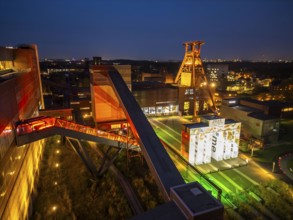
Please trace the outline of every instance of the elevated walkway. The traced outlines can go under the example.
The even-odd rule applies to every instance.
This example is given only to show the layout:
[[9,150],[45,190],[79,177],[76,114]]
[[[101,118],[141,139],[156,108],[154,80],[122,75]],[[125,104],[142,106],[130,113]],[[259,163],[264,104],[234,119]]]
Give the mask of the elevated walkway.
[[76,139],[91,141],[109,145],[110,146],[121,148],[127,148],[130,150],[140,151],[140,148],[136,140],[127,138],[128,137],[115,134],[99,130],[57,118],[41,116],[41,117],[32,118],[24,121],[19,121],[16,125],[16,142],[18,146],[26,144],[42,139],[58,134],[63,136],[70,137]]

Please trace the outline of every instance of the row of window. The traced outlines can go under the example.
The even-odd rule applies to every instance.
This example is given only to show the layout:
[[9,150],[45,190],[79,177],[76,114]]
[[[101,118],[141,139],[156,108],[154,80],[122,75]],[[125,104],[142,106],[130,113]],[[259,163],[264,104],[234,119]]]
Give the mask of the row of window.
[[179,109],[178,105],[171,105],[167,106],[163,106],[149,107],[143,107],[142,110],[143,111],[145,115],[160,115],[164,114],[165,115],[172,114],[176,114],[178,113],[178,109]]

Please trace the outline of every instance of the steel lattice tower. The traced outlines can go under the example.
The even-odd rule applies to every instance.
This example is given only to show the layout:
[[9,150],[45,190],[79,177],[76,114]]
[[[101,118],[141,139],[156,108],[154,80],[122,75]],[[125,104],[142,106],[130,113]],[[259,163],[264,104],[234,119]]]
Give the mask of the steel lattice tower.
[[204,70],[201,58],[200,57],[201,47],[204,43],[204,41],[194,41],[192,42],[186,42],[183,44],[185,47],[185,55],[179,70],[176,77],[175,82],[181,87],[188,87],[192,88],[193,98],[193,111],[194,117],[207,111],[207,109],[216,113],[216,109],[212,94],[210,90],[209,86]]

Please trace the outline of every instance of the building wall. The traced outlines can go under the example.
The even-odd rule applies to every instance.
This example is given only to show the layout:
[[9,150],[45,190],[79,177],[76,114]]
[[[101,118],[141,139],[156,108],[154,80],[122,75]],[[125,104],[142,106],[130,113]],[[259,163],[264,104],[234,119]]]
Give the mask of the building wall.
[[238,156],[239,150],[240,137],[241,127],[241,123],[239,122],[237,123],[226,123],[224,127],[224,149],[224,153],[223,157],[224,161],[226,159],[235,158]]
[[262,104],[254,102],[252,102],[244,100],[240,100],[240,104],[246,106],[256,109],[263,111],[265,114],[269,114],[269,108],[266,106]]
[[[3,136],[0,140],[0,159],[1,159],[12,142],[11,140],[14,135],[12,131],[13,125],[17,120],[22,120],[32,116],[36,109],[40,104],[41,94],[41,90],[39,80],[39,73],[36,65],[39,65],[34,56],[35,51],[32,49],[19,49],[22,51],[20,53],[18,49],[13,53],[17,54],[17,58],[13,61],[14,65],[13,68],[17,71],[25,70],[22,72],[16,72],[15,77],[0,83],[0,104],[1,108],[0,121],[0,132],[1,136]],[[28,64],[27,65],[23,64],[24,60],[27,60]],[[33,61],[37,64],[32,65]],[[26,58],[20,58],[21,56]]]
[[193,93],[193,88],[191,87],[178,87],[178,98],[179,110],[181,115],[192,115],[194,114],[194,110]]
[[230,107],[228,106],[222,105],[220,111],[221,117],[228,118],[241,122],[242,131],[242,135],[245,136],[250,135],[249,129],[250,131],[250,126],[248,126],[252,123],[248,121],[249,119],[247,116],[250,112],[241,111]]
[[13,164],[8,170],[12,170],[5,173],[6,176],[10,176],[12,178],[4,180],[4,186],[5,190],[4,192],[1,186],[1,195],[6,194],[0,199],[1,205],[1,219],[24,219],[28,218],[29,212],[29,208],[32,203],[32,193],[36,190],[36,186],[39,175],[39,167],[43,152],[44,145],[44,141],[39,141],[14,149],[10,156],[13,160]]
[[241,126],[242,128],[241,133],[244,138],[254,137],[255,138],[260,139],[264,141],[264,143],[270,143],[275,142],[278,140],[279,134],[279,118],[267,120],[269,119],[265,119],[263,120],[247,115],[251,112],[243,111],[239,110],[241,109],[233,108],[222,104],[221,109],[221,116],[226,118],[230,118],[234,120],[239,121],[241,122]]
[[[0,121],[0,206],[0,219],[23,219],[27,217],[31,194],[38,176],[38,166],[42,153],[42,142],[37,142],[33,144],[20,147],[16,147],[14,135],[14,124],[16,121],[32,117],[38,115],[38,108],[41,104],[41,99],[40,74],[38,66],[38,60],[36,46],[28,46],[23,48],[6,49],[6,53],[12,54],[10,62],[14,65],[8,67],[14,70],[12,77],[0,82],[0,104],[1,108]],[[0,56],[0,60],[4,56]]]
[[[127,120],[123,110],[109,81],[107,75],[109,71],[117,71],[117,67],[119,69],[118,65],[114,68],[113,66],[99,65],[91,67],[90,71],[91,83],[91,88],[92,106],[94,121],[97,123],[112,121],[120,121]],[[122,71],[122,77],[124,76],[126,81],[129,83],[129,79],[131,84],[131,78],[129,78],[129,64],[121,67]]]
[[179,110],[178,103],[178,92],[177,88],[160,88],[158,89],[150,89],[134,91],[132,93],[138,103],[146,116],[150,116],[171,115],[178,115]]
[[13,64],[12,59],[13,61],[13,51],[12,49],[8,49],[4,47],[0,47],[0,60],[1,64],[0,66],[0,70],[5,69],[7,69],[12,68]]
[[279,119],[271,119],[273,120],[268,120],[264,121],[263,125],[263,129],[262,138],[263,138],[265,143],[273,143],[278,141],[279,135],[280,124]]
[[111,86],[107,85],[102,85],[100,86],[93,86],[92,88],[93,94],[92,99],[94,99],[94,103],[92,103],[92,109],[94,109],[94,118],[95,122],[114,121],[120,120],[124,120],[127,118],[126,117],[114,92],[114,91]]
[[[183,156],[187,158],[191,164],[199,165],[206,163],[210,163],[212,158],[218,161],[234,158],[238,157],[238,150],[240,138],[240,131],[241,123],[235,121],[231,122],[232,121],[226,122],[223,118],[222,124],[204,123],[200,123],[194,124],[195,128],[188,128],[183,125],[182,138],[181,151]],[[208,122],[212,122],[216,120],[211,120]]]
[[215,82],[219,81],[222,77],[222,75],[227,76],[228,74],[229,69],[229,65],[227,64],[209,64],[208,63],[206,72],[207,78],[208,78],[210,82]]
[[224,156],[224,133],[223,129],[219,129],[218,131],[214,131],[212,134],[212,158],[213,158],[217,161],[219,161],[223,160]]
[[132,91],[132,87],[131,72],[131,65],[113,65],[116,70],[120,73],[123,79],[128,87],[130,91]]

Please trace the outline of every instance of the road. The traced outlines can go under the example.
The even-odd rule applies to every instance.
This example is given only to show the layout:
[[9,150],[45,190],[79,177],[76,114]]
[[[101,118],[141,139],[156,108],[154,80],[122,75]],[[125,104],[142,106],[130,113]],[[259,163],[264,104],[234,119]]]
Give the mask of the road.
[[289,169],[288,165],[289,161],[293,160],[293,153],[289,153],[285,155],[284,155],[280,157],[279,156],[278,165],[280,169],[281,169],[284,174],[292,180],[293,180],[293,167],[290,167]]
[[[228,193],[238,193],[245,190],[254,185],[258,185],[265,182],[275,178],[274,176],[254,162],[250,158],[246,158],[242,155],[239,155],[245,159],[247,159],[248,163],[247,166],[236,167],[238,168],[233,167],[229,161],[225,162],[226,161],[220,162],[230,168],[222,171],[218,171],[217,165],[219,164],[215,163],[207,164],[203,166],[196,166],[197,169],[204,173],[206,177],[219,186],[222,190],[223,194]],[[150,122],[160,139],[164,141],[171,148],[179,154],[180,154],[181,140],[181,124],[190,123],[190,121],[179,117],[169,117],[168,119],[164,118],[153,118],[149,119]],[[193,174],[191,170],[187,172],[187,165],[179,161],[175,155],[169,154],[177,167],[183,176],[185,175],[185,179],[188,181],[194,180],[199,181],[199,175]]]
[[[189,165],[185,158],[182,157],[180,152],[181,142],[181,124],[190,123],[190,121],[177,117],[170,118],[155,118],[149,119],[150,122],[158,136],[164,143],[168,145],[166,148],[172,160],[186,182],[190,182],[197,181],[207,190],[211,192],[214,197],[218,198],[219,192],[221,192],[221,202],[226,206],[228,212],[238,219],[245,219],[240,215],[245,214],[234,210],[238,207],[234,203],[234,199],[230,200],[231,196],[240,199],[247,209],[256,217],[256,216],[262,219],[279,219],[269,208],[262,204],[257,202],[257,210],[249,189],[254,186],[258,186],[266,183],[276,178],[270,172],[266,170],[250,158],[239,153],[239,159],[222,161],[193,167]],[[249,202],[240,198],[244,196],[246,198],[251,198],[252,200]],[[199,171],[203,174],[201,175],[196,171]],[[245,165],[240,162],[245,162]],[[223,170],[221,169],[227,167]]]

